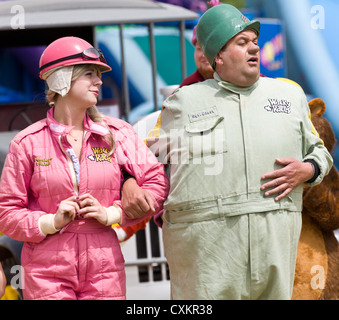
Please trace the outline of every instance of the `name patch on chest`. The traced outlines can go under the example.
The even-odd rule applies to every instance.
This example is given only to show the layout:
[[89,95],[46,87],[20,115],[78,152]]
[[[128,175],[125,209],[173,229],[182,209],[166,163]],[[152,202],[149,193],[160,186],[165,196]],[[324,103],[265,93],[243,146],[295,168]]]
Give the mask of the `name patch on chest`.
[[53,158],[46,158],[48,159],[42,158],[34,158],[34,163],[35,161],[36,166],[50,166],[52,162]]
[[263,108],[267,111],[275,113],[283,113],[290,114],[291,112],[291,102],[288,101],[283,99],[279,100],[280,99],[268,99],[269,103],[270,104],[266,106]]
[[188,115],[191,123],[205,119],[213,118],[218,116],[218,112],[216,108],[217,107],[213,107],[211,108],[210,108],[195,112]]

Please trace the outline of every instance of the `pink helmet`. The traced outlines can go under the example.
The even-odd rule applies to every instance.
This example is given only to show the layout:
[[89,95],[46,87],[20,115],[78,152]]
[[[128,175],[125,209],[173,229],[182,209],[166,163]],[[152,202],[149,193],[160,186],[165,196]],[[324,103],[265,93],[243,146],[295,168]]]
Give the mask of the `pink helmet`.
[[94,64],[100,66],[101,72],[106,72],[111,70],[111,67],[107,65],[106,61],[101,51],[94,48],[91,44],[84,40],[80,38],[76,37],[63,37],[58,39],[53,42],[45,49],[40,58],[39,67],[39,75],[43,80],[43,74],[48,71],[56,67],[83,64]]

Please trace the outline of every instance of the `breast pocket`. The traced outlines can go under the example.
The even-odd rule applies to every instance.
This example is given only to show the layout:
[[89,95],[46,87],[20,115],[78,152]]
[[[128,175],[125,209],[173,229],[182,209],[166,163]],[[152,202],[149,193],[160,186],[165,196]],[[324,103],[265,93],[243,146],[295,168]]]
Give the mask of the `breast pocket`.
[[215,117],[211,119],[197,121],[189,124],[185,126],[185,131],[188,136],[189,150],[189,159],[198,158],[212,156],[226,152],[227,152],[227,148],[223,123],[224,119],[223,117]]

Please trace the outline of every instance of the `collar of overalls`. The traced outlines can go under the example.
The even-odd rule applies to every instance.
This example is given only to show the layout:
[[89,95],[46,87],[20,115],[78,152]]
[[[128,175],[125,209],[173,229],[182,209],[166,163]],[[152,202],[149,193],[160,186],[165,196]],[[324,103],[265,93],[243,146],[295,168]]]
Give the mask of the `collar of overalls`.
[[261,80],[261,78],[260,78],[252,85],[248,87],[241,87],[223,80],[222,80],[220,76],[215,72],[214,74],[214,78],[218,83],[219,86],[227,90],[240,95],[248,95],[254,90],[257,88]]
[[[60,123],[55,120],[53,116],[54,114],[54,107],[52,107],[47,113],[47,123],[53,135],[65,135],[69,133],[74,127],[75,126],[68,126]],[[109,134],[109,130],[103,124],[92,121],[86,112],[85,116],[83,124],[84,124],[84,130],[88,132],[94,133],[103,136],[107,136],[105,135]]]

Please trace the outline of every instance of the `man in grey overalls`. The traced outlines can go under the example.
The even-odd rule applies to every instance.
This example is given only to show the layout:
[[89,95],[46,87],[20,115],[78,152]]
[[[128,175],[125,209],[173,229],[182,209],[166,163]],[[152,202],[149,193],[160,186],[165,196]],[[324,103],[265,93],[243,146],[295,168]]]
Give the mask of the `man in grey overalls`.
[[171,284],[171,295],[173,299],[290,299],[292,294],[297,247],[301,226],[302,194],[304,182],[311,186],[320,183],[332,166],[332,159],[310,121],[308,104],[304,93],[298,85],[286,81],[260,77],[260,57],[257,43],[260,32],[260,22],[250,21],[232,6],[224,4],[209,9],[201,18],[197,27],[197,36],[206,57],[215,70],[214,79],[181,88],[166,100],[157,126],[147,140],[149,146],[166,166],[171,185],[163,216],[163,236],[166,256],[169,264]]

